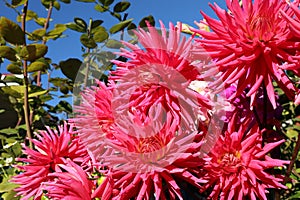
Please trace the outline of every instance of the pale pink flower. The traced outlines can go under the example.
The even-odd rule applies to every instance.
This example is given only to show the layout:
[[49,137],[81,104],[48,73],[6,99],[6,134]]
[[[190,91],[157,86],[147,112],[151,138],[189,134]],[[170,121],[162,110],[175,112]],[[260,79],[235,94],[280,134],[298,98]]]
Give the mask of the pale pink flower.
[[[222,90],[224,86],[228,87],[233,83],[237,83],[237,91],[233,94],[232,98],[241,94],[249,84],[250,89],[247,93],[247,97],[251,97],[251,106],[253,106],[257,92],[260,86],[264,85],[267,89],[268,97],[273,106],[276,107],[275,94],[272,82],[274,80],[290,99],[294,99],[294,96],[297,89],[287,75],[285,70],[295,70],[299,68],[298,59],[294,57],[300,49],[298,42],[292,37],[288,22],[284,19],[279,11],[283,10],[290,18],[294,12],[285,1],[275,0],[244,0],[241,7],[238,0],[227,0],[226,3],[230,13],[222,9],[216,4],[210,5],[220,20],[214,19],[202,12],[207,24],[212,31],[211,32],[193,29],[197,33],[203,37],[197,40],[196,49],[200,48],[199,54],[209,54],[214,61],[213,66],[208,66],[205,76],[209,77],[218,74],[217,79],[213,85],[222,87],[217,89],[217,91]],[[202,51],[203,47],[207,52]]]
[[23,165],[19,165],[17,166],[22,172],[12,178],[12,182],[19,184],[20,186],[17,188],[15,190],[18,196],[22,196],[23,200],[29,199],[31,196],[35,199],[40,199],[43,192],[41,187],[42,183],[51,179],[48,175],[56,170],[57,164],[63,164],[66,158],[68,158],[75,162],[79,164],[83,163],[87,158],[88,154],[85,148],[77,135],[77,132],[73,130],[73,125],[65,123],[63,126],[59,126],[58,130],[52,130],[48,127],[45,128],[48,130],[42,130],[35,134],[38,139],[32,139],[32,143],[34,144],[34,149],[30,149],[30,148],[23,145],[23,153],[28,157],[24,158],[18,158],[18,162],[19,161],[23,162]]
[[274,159],[267,155],[270,151],[285,141],[281,140],[273,143],[268,143],[262,146],[262,132],[257,125],[249,127],[250,120],[246,120],[235,132],[236,126],[236,116],[230,122],[227,130],[224,135],[220,137],[218,141],[206,158],[206,162],[203,168],[206,172],[203,178],[209,181],[204,186],[203,191],[212,188],[212,192],[210,193],[209,197],[213,199],[222,199],[220,200],[235,199],[242,200],[248,198],[252,200],[256,200],[257,198],[266,200],[266,193],[268,193],[268,188],[274,188],[278,189],[286,187],[279,182],[283,182],[283,176],[272,176],[267,170],[276,167],[283,167],[284,165],[289,163],[289,161]]

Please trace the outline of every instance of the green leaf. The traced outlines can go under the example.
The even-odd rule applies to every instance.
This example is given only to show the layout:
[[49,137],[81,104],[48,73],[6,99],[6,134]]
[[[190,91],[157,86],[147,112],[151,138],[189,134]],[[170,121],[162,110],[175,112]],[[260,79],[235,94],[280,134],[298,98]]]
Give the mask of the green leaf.
[[6,46],[0,46],[0,57],[2,57],[12,61],[16,61],[17,60],[16,56],[16,52],[13,48]]
[[93,32],[92,31],[93,35],[93,38],[95,42],[100,42],[98,43],[105,41],[107,38],[108,40],[109,35],[105,29],[104,27],[98,26],[97,28],[92,30]]
[[121,14],[115,12],[111,13],[109,13],[120,21],[122,21]]
[[123,46],[121,42],[113,39],[110,39],[105,43],[106,47],[115,49],[119,49]]
[[14,74],[22,74],[22,71],[20,66],[16,64],[10,63],[12,64],[7,65],[7,67],[6,67],[8,71]]
[[104,6],[97,4],[96,4],[94,8],[96,11],[103,12],[107,11],[109,8],[108,6]]
[[56,0],[41,0],[42,5],[47,9],[50,7],[51,1],[52,3]]
[[293,129],[289,129],[289,131],[288,129],[286,133],[287,137],[292,138],[299,136],[298,135],[298,131],[297,131]]
[[62,85],[61,87],[60,85],[60,91],[64,94],[68,94],[69,90],[67,86]]
[[[47,19],[45,18],[38,18],[33,20],[39,25],[43,27]],[[51,18],[50,21],[52,21]]]
[[62,24],[56,24],[54,29],[51,30],[46,34],[47,38],[54,39],[55,39],[59,38],[62,34],[67,28],[66,25]]
[[74,19],[75,24],[76,24],[86,31],[87,27],[87,23],[82,19],[77,17],[75,18]]
[[38,41],[43,40],[44,35],[45,37],[46,31],[44,28],[39,28],[41,29],[37,29],[33,31],[29,36],[28,34],[28,39],[31,40]]
[[150,16],[145,17],[139,22],[139,26],[143,28],[146,27],[147,27],[146,21],[150,23],[150,25],[154,27],[155,25],[155,21],[153,16],[152,15],[148,15]]
[[58,1],[54,1],[53,3],[53,7],[57,9],[55,10],[58,10],[59,12],[60,8],[60,3]]
[[101,25],[103,22],[103,20],[94,20],[96,21],[92,21],[91,28],[92,29],[94,29]]
[[4,177],[0,185],[0,193],[7,192],[8,192],[16,188],[18,185],[14,183],[10,182],[9,181],[11,177]]
[[137,28],[137,26],[133,23],[132,23],[127,27],[128,33],[129,35],[134,36],[135,35],[133,31],[134,30],[138,29]]
[[115,1],[113,0],[99,0],[99,2],[103,4],[105,6],[109,6]]
[[25,60],[29,61],[33,61],[44,56],[47,52],[48,51],[48,47],[46,45],[42,44],[31,44],[22,48],[20,52],[20,57]]
[[[38,17],[37,13],[31,10],[27,10],[27,12],[25,20],[28,21],[33,19],[37,19]],[[22,21],[22,17],[23,16],[19,15],[17,17],[17,22],[21,22]]]
[[22,98],[24,93],[24,86],[9,86],[7,87],[3,87],[1,88],[4,92],[5,93],[9,95],[10,96],[17,98]]
[[4,17],[1,17],[0,20],[0,36],[1,36],[8,42],[17,45],[21,45],[25,43],[25,35],[20,26],[12,21]]
[[0,36],[0,46],[2,46],[6,45],[6,43],[3,37]]
[[30,72],[45,71],[48,67],[50,65],[48,65],[44,62],[39,61],[35,61],[33,62],[28,66],[27,71]]
[[74,23],[70,23],[66,24],[66,27],[72,30],[79,32],[85,33],[87,31],[82,27],[81,27]]
[[67,4],[71,3],[71,0],[59,0],[62,2]]
[[88,34],[84,33],[83,33],[80,38],[80,41],[85,47],[89,48],[93,49],[91,48],[96,48],[97,46],[97,45],[93,38],[88,36]]
[[38,97],[38,96],[46,94],[48,91],[49,90],[40,90],[42,91],[32,92],[34,93],[29,93],[28,98]]
[[75,81],[77,74],[80,68],[82,63],[79,59],[75,58],[70,58],[68,59],[59,63],[59,67],[61,68],[63,74],[67,77],[73,81]]
[[112,34],[116,33],[122,30],[128,26],[132,21],[134,19],[129,19],[124,21],[123,21],[117,24],[110,28],[109,32]]
[[16,7],[24,4],[28,1],[26,0],[12,0],[11,3],[12,5]]
[[8,192],[3,194],[2,196],[3,200],[17,200],[20,198],[18,197],[14,197],[16,196],[16,192],[13,190],[12,190]]
[[59,112],[64,112],[71,113],[72,111],[72,106],[66,101],[62,100],[62,102],[61,100],[57,106],[55,106],[55,110]]
[[95,0],[75,0],[79,2],[91,3],[95,2]]
[[120,2],[119,2],[114,6],[113,11],[116,12],[123,12],[129,8],[130,6],[130,2],[124,1]]

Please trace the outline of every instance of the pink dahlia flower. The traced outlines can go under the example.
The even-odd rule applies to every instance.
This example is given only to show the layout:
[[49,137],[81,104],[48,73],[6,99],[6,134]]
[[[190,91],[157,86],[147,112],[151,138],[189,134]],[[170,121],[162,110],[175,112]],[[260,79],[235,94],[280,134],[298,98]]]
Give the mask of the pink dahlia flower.
[[143,199],[147,200],[152,199],[160,200],[173,199],[185,199],[182,190],[190,196],[198,190],[193,190],[193,186],[199,190],[201,184],[206,183],[203,179],[199,178],[201,169],[203,164],[202,156],[200,152],[202,143],[198,141],[203,138],[199,135],[194,142],[190,143],[190,148],[178,158],[176,161],[160,170],[154,170],[146,172],[134,173],[136,172],[126,172],[119,170],[112,170],[107,173],[104,182],[94,191],[94,196],[106,200],[112,200]]
[[31,196],[35,199],[40,199],[43,192],[42,187],[42,183],[53,179],[48,175],[56,170],[58,164],[64,164],[66,158],[68,158],[75,162],[79,164],[83,163],[87,158],[88,154],[85,147],[83,145],[78,136],[76,136],[77,132],[73,130],[73,125],[65,123],[63,126],[59,126],[58,130],[52,130],[46,126],[47,130],[43,130],[35,134],[38,139],[32,139],[32,143],[34,144],[34,149],[30,149],[24,145],[23,148],[23,153],[28,157],[24,158],[20,158],[17,160],[23,162],[23,165],[16,166],[23,172],[13,177],[12,182],[16,183],[20,185],[19,187],[15,189],[15,190],[20,197],[21,195],[23,200],[29,199]]
[[268,97],[274,108],[276,107],[275,94],[272,82],[274,80],[290,99],[294,99],[295,93],[297,89],[286,74],[286,69],[295,70],[299,68],[298,59],[294,57],[300,49],[299,43],[293,38],[289,27],[289,23],[284,19],[279,11],[283,10],[288,17],[292,17],[294,12],[285,1],[277,0],[242,0],[242,7],[237,0],[226,0],[227,5],[229,12],[222,9],[216,4],[210,5],[220,20],[214,19],[202,12],[206,22],[212,31],[210,32],[194,29],[194,31],[203,37],[197,40],[196,49],[201,48],[199,52],[203,55],[203,47],[206,51],[204,54],[208,53],[215,62],[212,67],[208,67],[207,77],[218,74],[215,84],[228,87],[233,83],[237,83],[237,90],[232,96],[239,96],[249,84],[250,88],[246,95],[251,98],[251,106],[253,106],[259,87],[263,85],[267,89]]
[[63,164],[58,164],[56,171],[47,175],[52,178],[49,181],[42,184],[42,188],[45,192],[45,196],[53,200],[91,200],[92,190],[94,186],[94,182],[88,178],[88,174],[83,170],[81,166],[78,165],[69,159]]
[[78,113],[74,120],[79,130],[81,138],[94,155],[97,160],[110,168],[104,183],[100,185],[96,192],[101,199],[150,199],[154,197],[158,199],[183,199],[180,189],[182,185],[189,184],[199,188],[203,180],[199,179],[199,168],[202,164],[201,158],[202,139],[207,136],[207,126],[201,121],[199,116],[211,117],[207,114],[211,108],[209,100],[205,97],[189,88],[190,83],[199,75],[198,70],[194,67],[192,62],[195,58],[190,51],[192,39],[187,40],[180,36],[181,28],[175,28],[171,23],[169,33],[161,23],[162,34],[152,27],[148,27],[149,32],[140,29],[135,32],[140,45],[134,45],[124,42],[127,49],[121,49],[120,55],[128,59],[128,62],[112,61],[117,65],[113,75],[109,79],[108,87],[102,83],[98,83],[98,87],[93,87],[84,91],[82,95],[82,102],[74,111]]
[[249,129],[249,120],[240,125],[238,131],[235,131],[236,118],[233,118],[230,122],[227,130],[224,135],[220,137],[217,143],[207,157],[207,161],[203,167],[206,172],[204,178],[209,181],[204,186],[203,190],[212,189],[209,197],[213,199],[236,199],[240,200],[248,198],[252,200],[261,199],[266,199],[267,188],[287,188],[279,182],[283,180],[283,176],[279,176],[275,177],[269,174],[267,170],[276,167],[281,167],[290,162],[271,158],[267,154],[273,149],[285,141],[281,140],[273,143],[269,143],[262,146],[262,133],[257,125],[254,126]]

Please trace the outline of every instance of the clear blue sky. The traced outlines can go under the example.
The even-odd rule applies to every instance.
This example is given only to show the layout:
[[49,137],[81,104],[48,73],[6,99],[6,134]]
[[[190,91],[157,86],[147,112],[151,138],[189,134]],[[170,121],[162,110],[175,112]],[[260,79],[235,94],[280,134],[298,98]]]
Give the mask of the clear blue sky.
[[[134,18],[136,23],[137,22],[144,17],[152,14],[156,20],[162,20],[167,25],[170,21],[174,23],[180,21],[193,25],[193,21],[203,19],[200,14],[200,10],[203,10],[211,16],[215,16],[208,4],[209,2],[214,3],[213,1],[207,0],[128,0],[131,2],[131,6],[128,10],[129,15],[128,18]],[[94,19],[100,19],[104,20],[104,26],[109,28],[112,24],[117,23],[117,19],[113,18],[107,13],[101,13],[94,10],[94,3],[83,3],[72,0],[71,4],[67,4],[61,3],[61,7],[60,12],[54,9],[52,16],[53,20],[50,25],[50,29],[55,23],[65,23],[72,22],[74,17],[79,17],[88,21],[91,16]],[[53,62],[57,63],[70,57],[75,57],[81,59],[81,45],[79,41],[80,34],[70,30],[65,31],[66,38],[48,42],[49,50],[46,56],[52,58]],[[29,9],[37,12],[40,17],[46,17],[47,11],[41,4],[39,0],[29,0]],[[6,7],[4,1],[5,0],[0,0],[0,16],[4,16],[12,19],[16,19],[16,14],[13,10]],[[225,0],[215,0],[216,3],[222,7],[225,7]],[[1,65],[0,72],[4,72],[6,65]],[[31,23],[35,26],[28,26],[28,30],[33,27],[37,28],[36,23]],[[7,1],[11,3],[11,0]]]

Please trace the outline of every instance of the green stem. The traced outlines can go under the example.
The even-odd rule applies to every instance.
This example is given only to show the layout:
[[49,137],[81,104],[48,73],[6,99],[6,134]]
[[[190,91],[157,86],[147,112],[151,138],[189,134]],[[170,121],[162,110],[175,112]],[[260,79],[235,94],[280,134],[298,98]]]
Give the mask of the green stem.
[[[24,60],[23,63],[23,67],[24,85],[24,114],[26,126],[27,132],[27,138],[30,139],[32,138],[32,134],[30,120],[30,111],[28,97],[28,91],[29,85],[28,78],[27,65],[27,61]],[[25,33],[26,29],[26,18],[28,7],[28,0],[24,5],[22,16],[22,29],[24,33]],[[25,34],[24,35],[24,41],[25,41],[23,45],[26,46],[26,41]],[[29,139],[29,145],[32,149],[32,143]]]

